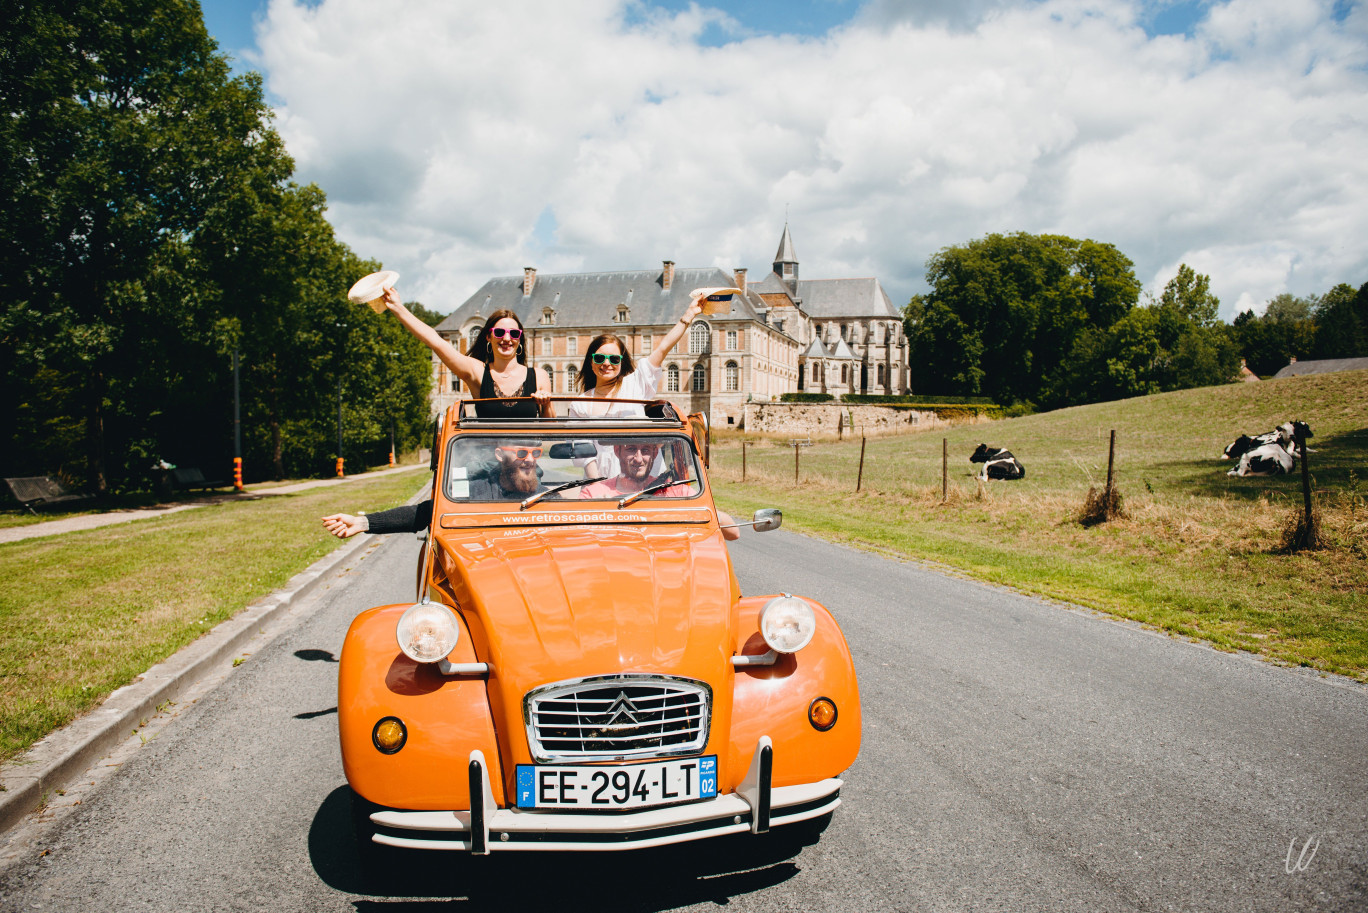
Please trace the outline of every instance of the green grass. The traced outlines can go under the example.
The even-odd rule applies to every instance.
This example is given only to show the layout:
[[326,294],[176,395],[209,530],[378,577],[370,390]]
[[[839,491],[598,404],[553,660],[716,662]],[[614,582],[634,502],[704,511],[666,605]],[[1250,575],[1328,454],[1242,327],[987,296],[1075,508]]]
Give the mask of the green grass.
[[226,503],[96,529],[0,545],[0,760],[12,757],[49,732],[98,704],[103,698],[261,596],[273,590],[342,543],[322,530],[319,517],[336,512],[374,511],[405,502],[429,477],[422,473],[402,473],[338,486]]
[[[1273,660],[1368,679],[1368,371],[1186,391],[906,436],[867,440],[860,494],[854,493],[861,447],[859,438],[820,443],[800,453],[800,488],[793,485],[794,450],[777,440],[747,445],[745,484],[741,483],[740,435],[720,436],[712,451],[713,481],[722,506],[741,515],[764,505],[784,508],[786,526],[826,537],[944,565],[974,577],[1134,619],[1177,635],[1206,640],[1221,648],[1253,651]],[[1233,464],[1219,459],[1223,447],[1241,432],[1259,433],[1293,417],[1308,421],[1315,433],[1310,465],[1326,550],[1293,554],[1278,553],[1284,526],[1302,505],[1300,476],[1238,479],[1224,474]],[[1090,528],[1077,522],[1089,489],[1105,483],[1109,431],[1117,430],[1116,484],[1123,497],[1125,517]],[[1022,482],[978,484],[967,457],[979,442],[1008,448],[1027,465]],[[949,444],[949,500],[941,501],[942,438]]]

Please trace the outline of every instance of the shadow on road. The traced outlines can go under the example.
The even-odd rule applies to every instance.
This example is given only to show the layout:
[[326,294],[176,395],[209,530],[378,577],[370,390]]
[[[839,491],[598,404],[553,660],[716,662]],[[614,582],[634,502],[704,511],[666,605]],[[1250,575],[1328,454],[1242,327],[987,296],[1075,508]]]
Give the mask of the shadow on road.
[[357,855],[351,820],[349,788],[344,784],[329,794],[315,815],[308,837],[309,856],[319,878],[334,890],[365,897],[354,901],[355,909],[369,913],[415,913],[422,911],[497,911],[550,908],[562,913],[584,910],[650,913],[705,902],[727,904],[730,898],[769,888],[793,877],[802,870],[795,859],[805,845],[803,839],[785,835],[782,829],[761,837],[735,837],[655,849],[598,853],[496,853],[483,858],[438,851],[395,852],[378,873],[367,872]]

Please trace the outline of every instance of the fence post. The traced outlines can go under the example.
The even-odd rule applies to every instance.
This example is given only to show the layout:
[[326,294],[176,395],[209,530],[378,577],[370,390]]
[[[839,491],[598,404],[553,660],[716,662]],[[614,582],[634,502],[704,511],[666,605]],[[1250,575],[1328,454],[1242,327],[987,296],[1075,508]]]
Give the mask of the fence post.
[[861,444],[861,448],[858,473],[857,476],[857,483],[856,492],[858,493],[861,489],[863,466],[865,454],[866,438],[862,435]]
[[799,481],[799,456],[801,451],[801,447],[797,441],[795,440],[794,444],[795,458],[794,481],[796,485]]
[[1305,437],[1300,424],[1294,422],[1294,440],[1297,451],[1301,454],[1302,468],[1302,483],[1305,515],[1304,532],[1301,542],[1296,543],[1297,547],[1314,549],[1319,547],[1318,534],[1315,523],[1309,476],[1309,460]]
[[838,442],[843,440],[843,436],[844,414],[838,411]]
[[1113,485],[1114,454],[1115,448],[1116,430],[1112,429],[1110,433],[1109,453],[1106,486],[1104,501],[1107,506],[1107,512],[1110,513],[1112,501]]
[[948,500],[948,439],[943,437],[942,481],[942,504]]
[[746,481],[746,467],[747,463],[746,458],[746,441],[743,440],[741,444],[742,456],[742,482]]

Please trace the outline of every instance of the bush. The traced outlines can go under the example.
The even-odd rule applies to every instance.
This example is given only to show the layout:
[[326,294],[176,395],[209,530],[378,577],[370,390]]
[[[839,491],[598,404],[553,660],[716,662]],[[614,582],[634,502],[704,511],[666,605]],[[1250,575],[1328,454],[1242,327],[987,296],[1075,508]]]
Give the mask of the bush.
[[825,393],[788,392],[781,395],[780,402],[801,403],[825,403],[834,401],[834,395]]

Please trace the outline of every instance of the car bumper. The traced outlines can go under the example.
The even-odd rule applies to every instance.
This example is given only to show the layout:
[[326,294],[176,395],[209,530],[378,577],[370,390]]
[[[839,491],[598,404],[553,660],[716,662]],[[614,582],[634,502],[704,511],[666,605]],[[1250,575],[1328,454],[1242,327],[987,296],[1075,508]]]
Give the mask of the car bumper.
[[[756,816],[748,803],[734,793],[699,802],[632,813],[592,814],[552,813],[500,808],[488,816],[488,851],[605,851],[652,847],[753,831]],[[375,843],[405,848],[472,851],[470,811],[417,811],[381,810],[369,816],[376,827]],[[825,815],[839,806],[842,781],[834,778],[811,784],[776,788],[771,791],[770,827],[776,827]]]
[[499,808],[494,804],[487,766],[481,751],[471,752],[469,764],[470,794],[475,801],[471,810],[447,811],[378,810],[370,814],[374,843],[403,848],[450,850],[484,854],[494,851],[601,851],[646,848],[747,832],[756,833],[826,815],[840,805],[841,779],[831,778],[812,783],[772,788],[770,781],[773,748],[769,737],[759,739],[748,773],[735,792],[697,802],[633,812],[586,814]]

